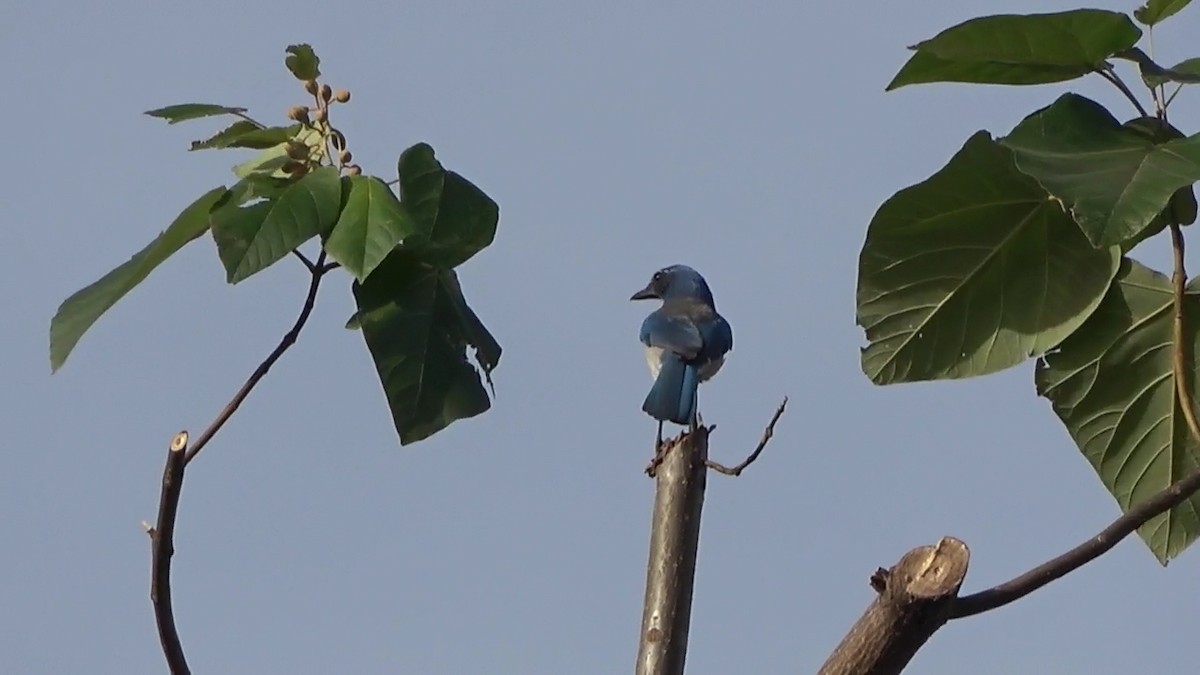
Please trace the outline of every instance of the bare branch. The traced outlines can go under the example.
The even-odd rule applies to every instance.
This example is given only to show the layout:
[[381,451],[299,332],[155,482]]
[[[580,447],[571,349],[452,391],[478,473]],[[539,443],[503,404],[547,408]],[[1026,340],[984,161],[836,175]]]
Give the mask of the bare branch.
[[[1150,520],[1178,505],[1200,490],[1200,468],[1180,479],[1150,498],[1133,507],[1093,537],[1063,554],[1009,581],[989,589],[960,598],[955,604],[951,618],[960,618],[988,611],[1012,602],[1098,558]],[[1193,437],[1200,441],[1200,427],[1197,423],[1192,397],[1188,385],[1191,357],[1187,350],[1188,342],[1185,338],[1184,306],[1187,278],[1184,262],[1184,240],[1179,226],[1171,223],[1170,228],[1174,259],[1173,290],[1174,321],[1173,326],[1173,367],[1178,404]]]
[[155,526],[147,529],[152,545],[152,573],[150,597],[154,610],[162,649],[171,673],[175,675],[191,675],[187,664],[175,623],[173,612],[170,581],[171,559],[174,553],[173,538],[176,518],[186,463],[185,459],[188,440],[188,433],[184,431],[176,435],[170,444],[163,476],[158,514]]
[[659,454],[662,458],[656,472],[656,487],[645,595],[636,669],[636,675],[682,675],[684,669],[706,476],[705,461],[707,457],[710,428],[702,426],[669,442]]
[[309,287],[300,314],[292,327],[282,338],[276,347],[259,365],[233,397],[220,412],[211,424],[202,432],[193,446],[187,451],[185,462],[191,462],[236,411],[252,390],[274,364],[296,341],[301,330],[307,321],[314,307],[321,280],[327,270],[325,268],[326,253],[323,249],[314,265]]
[[785,410],[788,400],[785,396],[766,427],[757,446],[749,456],[736,466],[732,467],[727,467],[715,461],[706,459],[705,463],[708,468],[728,476],[740,476],[743,471],[757,459],[773,436],[775,426]]
[[935,546],[922,546],[908,552],[889,570],[880,570],[872,578],[872,586],[880,592],[821,668],[818,675],[890,675],[900,673],[919,649],[948,619],[956,595],[965,577],[969,561],[969,551],[964,542],[946,536]]
[[316,272],[317,268],[315,264],[305,255],[298,249],[293,249],[292,254],[296,256],[305,266],[311,274]]

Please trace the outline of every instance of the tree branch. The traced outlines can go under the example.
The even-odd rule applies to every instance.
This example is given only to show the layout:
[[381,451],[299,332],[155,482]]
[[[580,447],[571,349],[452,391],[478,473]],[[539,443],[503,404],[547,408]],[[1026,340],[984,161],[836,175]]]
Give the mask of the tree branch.
[[709,428],[702,426],[669,442],[662,452],[662,460],[656,470],[656,487],[645,595],[636,669],[636,675],[683,675],[685,660],[706,477]]
[[935,546],[922,546],[908,552],[889,570],[879,570],[871,581],[879,594],[823,665],[818,675],[888,675],[900,673],[923,644],[948,620],[955,597],[965,577],[969,560],[969,551],[966,545],[957,539],[945,537]]
[[325,263],[327,254],[323,249],[312,267],[310,284],[300,314],[291,328],[282,338],[276,347],[259,365],[233,397],[220,412],[211,424],[202,432],[193,446],[187,452],[184,462],[191,462],[236,411],[256,385],[267,373],[274,364],[296,341],[301,330],[307,321],[314,307],[321,280],[327,271]]
[[183,431],[176,435],[170,444],[163,476],[158,514],[155,526],[147,530],[152,542],[152,573],[150,597],[154,610],[162,649],[172,675],[191,675],[187,664],[175,623],[173,612],[170,581],[171,559],[174,553],[173,538],[176,518],[186,463],[185,456],[188,439],[187,431]]
[[298,249],[293,249],[292,254],[296,256],[305,266],[311,274],[316,272],[318,268],[316,266],[311,260]]
[[751,464],[755,462],[773,436],[775,426],[785,410],[788,400],[785,396],[766,427],[756,448],[740,463],[733,467],[727,467],[717,462],[706,459],[705,464],[708,468],[728,476],[739,476]]

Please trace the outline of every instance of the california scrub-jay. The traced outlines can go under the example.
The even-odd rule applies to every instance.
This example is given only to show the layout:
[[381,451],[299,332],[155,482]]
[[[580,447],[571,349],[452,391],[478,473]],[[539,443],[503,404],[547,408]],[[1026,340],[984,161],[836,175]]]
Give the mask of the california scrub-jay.
[[686,265],[672,265],[656,272],[646,287],[631,296],[631,300],[662,299],[662,306],[647,316],[641,325],[640,340],[645,345],[647,361],[654,383],[643,404],[643,410],[659,421],[659,443],[660,447],[663,420],[695,428],[697,424],[697,392],[699,383],[711,378],[723,364],[726,353],[732,350],[732,328],[716,310],[712,294],[704,278],[696,271]]

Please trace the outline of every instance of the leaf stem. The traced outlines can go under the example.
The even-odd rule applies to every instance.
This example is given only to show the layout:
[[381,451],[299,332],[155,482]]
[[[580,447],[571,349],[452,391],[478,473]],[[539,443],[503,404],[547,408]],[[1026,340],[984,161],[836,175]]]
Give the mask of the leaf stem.
[[266,128],[265,125],[246,114],[242,112],[233,112],[232,114],[238,117],[255,125],[260,129]]
[[1103,69],[1097,69],[1096,72],[1119,89],[1138,111],[1141,116],[1145,117],[1149,116],[1146,110],[1141,103],[1119,76],[1110,67]]
[[328,270],[325,264],[327,254],[323,249],[313,265],[310,283],[300,314],[291,328],[281,339],[277,346],[259,365],[230,401],[220,412],[211,424],[200,435],[197,440],[187,452],[185,461],[190,463],[236,411],[252,390],[278,360],[297,340],[299,333],[306,323],[314,307],[321,280]]
[[1173,324],[1173,349],[1174,375],[1179,406],[1194,440],[1200,443],[1200,428],[1194,410],[1194,405],[1186,376],[1192,371],[1187,367],[1192,355],[1188,353],[1185,326],[1184,300],[1186,292],[1187,276],[1184,261],[1185,244],[1180,225],[1172,222],[1169,226],[1171,236],[1174,265],[1174,271],[1172,276],[1174,317]]

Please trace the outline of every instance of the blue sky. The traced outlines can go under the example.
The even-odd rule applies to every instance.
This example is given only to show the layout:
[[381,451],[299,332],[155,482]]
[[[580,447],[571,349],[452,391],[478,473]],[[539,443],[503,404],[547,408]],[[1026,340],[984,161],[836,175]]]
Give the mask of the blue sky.
[[[291,323],[305,291],[305,270],[289,260],[237,287],[227,286],[210,240],[195,241],[102,319],[55,377],[48,373],[47,325],[58,303],[147,244],[194,196],[229,179],[238,154],[186,154],[187,144],[215,126],[204,122],[168,127],[141,111],[187,100],[247,106],[260,118],[277,119],[304,94],[281,66],[286,44],[312,42],[329,82],[354,93],[337,120],[366,171],[391,175],[400,150],[422,140],[502,205],[497,242],[460,270],[466,296],[503,346],[494,409],[416,446],[400,449],[361,335],[341,328],[353,307],[345,276],[332,277],[303,336],[188,472],[177,533],[175,604],[185,648],[195,673],[621,673],[633,668],[654,485],[642,475],[655,427],[638,409],[649,383],[636,332],[648,305],[626,301],[659,266],[684,261],[704,273],[735,333],[735,352],[700,396],[716,458],[735,461],[750,450],[783,394],[793,400],[767,453],[744,477],[709,481],[689,655],[689,674],[814,672],[873,596],[867,577],[914,546],[954,534],[973,548],[966,592],[1001,582],[1085,539],[1118,514],[1115,505],[1032,384],[1031,364],[979,380],[876,388],[861,374],[853,304],[857,254],[873,210],[894,191],[929,176],[978,128],[1002,133],[1068,88],[1130,113],[1116,91],[1098,79],[1029,89],[936,84],[883,93],[911,44],[972,15],[1072,8],[1047,2],[709,3],[290,3],[15,3],[0,26],[7,160],[0,164],[8,236],[0,252],[5,424],[0,425],[0,527],[8,548],[0,561],[0,671],[15,673],[163,673],[148,595],[149,545],[139,523],[154,518],[165,446],[180,428],[199,433]],[[1094,564],[1010,607],[946,626],[914,660],[910,672],[939,674],[1184,672],[1195,662],[1182,648],[1193,632],[1199,555],[1193,550],[1164,570],[1134,538]],[[1156,32],[1157,56],[1168,64],[1190,56],[1200,11],[1191,7]],[[1171,120],[1186,131],[1200,128],[1198,93],[1185,90]],[[1163,249],[1150,246],[1142,261],[1163,266]]]

